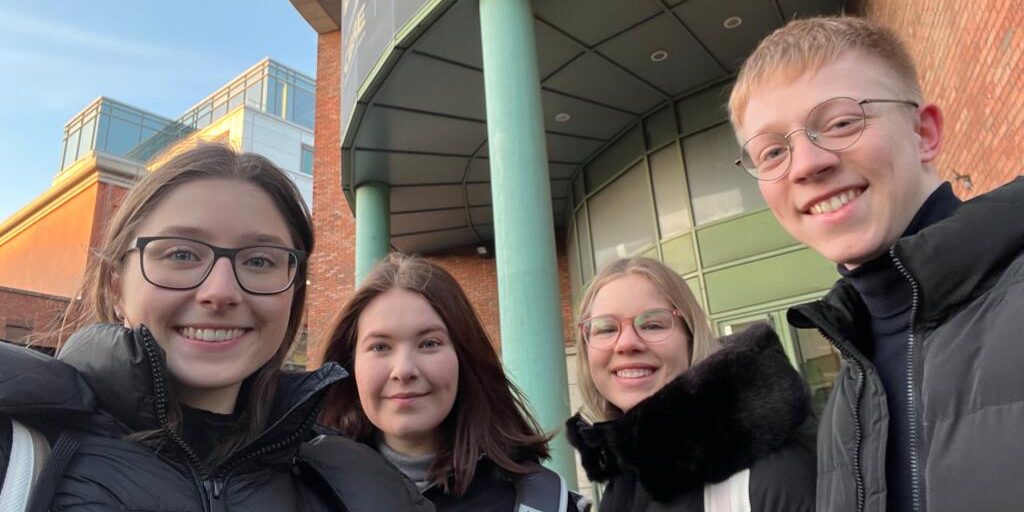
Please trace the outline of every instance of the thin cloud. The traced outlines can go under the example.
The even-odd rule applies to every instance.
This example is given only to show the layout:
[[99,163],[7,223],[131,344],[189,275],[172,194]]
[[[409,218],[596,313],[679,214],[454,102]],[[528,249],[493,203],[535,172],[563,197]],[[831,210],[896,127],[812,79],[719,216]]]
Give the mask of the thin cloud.
[[66,46],[79,50],[96,50],[136,57],[157,59],[178,58],[185,56],[184,52],[174,47],[160,46],[129,38],[98,31],[85,30],[73,25],[26,15],[0,8],[0,32],[4,32],[26,36],[38,36],[50,44]]

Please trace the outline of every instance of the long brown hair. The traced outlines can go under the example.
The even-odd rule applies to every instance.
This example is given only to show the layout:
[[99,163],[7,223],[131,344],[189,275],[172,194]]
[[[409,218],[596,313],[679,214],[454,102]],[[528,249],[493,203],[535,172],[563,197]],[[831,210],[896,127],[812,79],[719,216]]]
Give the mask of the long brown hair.
[[[217,144],[204,144],[176,156],[144,178],[130,190],[107,227],[103,240],[96,250],[86,271],[81,291],[70,303],[64,326],[54,334],[60,343],[65,336],[90,323],[121,323],[115,311],[117,292],[114,285],[114,276],[120,272],[131,241],[137,236],[136,229],[164,197],[183,184],[202,179],[229,179],[255,185],[268,194],[288,225],[295,248],[310,253],[313,248],[313,232],[308,210],[296,186],[284,173],[265,157],[248,153],[238,153],[228,147]],[[298,267],[288,325],[283,342],[271,360],[246,379],[244,388],[248,397],[233,435],[223,441],[208,459],[214,462],[238,447],[256,438],[266,426],[281,365],[301,326],[306,296],[306,267],[304,263]],[[171,428],[180,432],[181,409],[172,392],[168,414],[172,421]],[[143,435],[144,440],[157,439],[158,435]]]
[[[720,348],[720,344],[714,335],[707,317],[700,304],[680,275],[659,261],[643,257],[622,258],[609,263],[590,281],[578,306],[577,321],[582,320],[590,315],[590,311],[597,294],[603,286],[616,279],[628,275],[637,275],[647,278],[681,316],[684,328],[690,337],[690,365],[696,364]],[[590,372],[588,353],[581,331],[578,327],[576,333],[578,386],[583,404],[582,414],[591,421],[605,421],[621,416],[622,411],[612,404],[597,390]]]
[[[390,289],[398,288],[417,293],[427,300],[444,322],[450,334],[459,364],[458,390],[452,410],[441,425],[441,445],[428,477],[456,496],[463,495],[473,478],[479,457],[483,453],[498,466],[510,472],[521,474],[536,470],[540,460],[549,458],[548,435],[543,434],[538,424],[528,411],[522,394],[508,379],[485,330],[464,292],[454,278],[442,268],[422,258],[393,254],[374,267],[362,285],[334,319],[328,340],[325,361],[336,361],[349,370],[354,369],[359,317],[373,300]],[[378,430],[369,420],[360,404],[355,379],[348,379],[331,389],[320,420],[325,424],[339,429],[358,441],[374,446]]]

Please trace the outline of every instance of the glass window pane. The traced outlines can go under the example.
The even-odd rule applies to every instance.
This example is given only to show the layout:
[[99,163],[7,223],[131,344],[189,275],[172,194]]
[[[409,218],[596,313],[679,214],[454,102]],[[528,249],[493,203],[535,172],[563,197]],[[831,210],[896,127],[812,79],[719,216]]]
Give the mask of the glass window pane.
[[649,158],[661,237],[666,238],[690,229],[688,198],[686,193],[684,172],[682,159],[677,145],[673,144],[652,154]]
[[739,150],[730,125],[723,124],[714,128],[683,139],[685,166],[693,208],[695,222],[699,226],[717,220],[766,207],[755,180],[733,164]]
[[579,249],[575,229],[571,229],[567,241],[567,248],[568,272],[570,284],[570,302],[575,303],[577,297],[582,287],[581,272],[579,260]]
[[675,124],[674,110],[670,107],[666,107],[661,110],[647,117],[644,121],[646,148],[651,149],[673,140],[678,134]]
[[141,128],[140,124],[134,123],[121,119],[115,117],[111,117],[107,137],[106,152],[117,156],[124,156],[139,143]]
[[588,191],[593,191],[599,188],[612,177],[620,172],[644,153],[643,140],[640,126],[635,126],[618,140],[613,143],[584,168],[585,182]]
[[840,361],[839,354],[831,344],[815,329],[792,329],[793,334],[798,342],[800,369],[811,391],[813,409],[816,415],[820,415],[831,391],[840,367]]
[[102,113],[99,117],[99,123],[94,148],[99,151],[106,151],[107,133],[110,122],[110,116]]
[[78,149],[78,157],[81,157],[85,153],[93,148],[94,136],[94,130],[96,123],[96,118],[94,117],[86,121],[82,127]]
[[270,77],[267,82],[267,90],[265,111],[270,114],[275,115],[279,115],[279,97],[278,99],[279,92],[277,87],[278,83],[277,79]]
[[593,221],[593,240],[596,266],[599,270],[606,264],[616,259],[633,255],[653,244],[655,240],[652,212],[653,205],[646,173],[646,166],[641,162],[633,167],[594,196],[589,202],[590,214]]
[[252,84],[246,89],[245,96],[246,104],[258,108],[262,108],[263,100],[263,81],[261,80]]
[[313,174],[313,159],[314,155],[313,148],[303,145],[301,152],[301,162],[300,171],[305,174],[312,176]]
[[244,95],[241,91],[239,94],[230,97],[228,104],[228,111],[232,110],[243,104],[244,99]]
[[313,130],[314,120],[315,102],[314,95],[307,91],[292,87],[291,91],[294,98],[293,104],[292,117],[293,122]]
[[75,129],[66,137],[64,148],[64,154],[62,168],[65,168],[69,166],[77,160],[77,153],[79,142],[80,133],[81,133],[80,129]]
[[587,213],[587,207],[585,206],[576,213],[576,225],[579,238],[582,281],[585,285],[594,276],[594,266],[592,256],[591,234],[589,226],[589,221]]
[[219,103],[215,103],[214,107],[212,111],[212,121],[215,122],[222,117],[226,115],[228,108],[227,101]]

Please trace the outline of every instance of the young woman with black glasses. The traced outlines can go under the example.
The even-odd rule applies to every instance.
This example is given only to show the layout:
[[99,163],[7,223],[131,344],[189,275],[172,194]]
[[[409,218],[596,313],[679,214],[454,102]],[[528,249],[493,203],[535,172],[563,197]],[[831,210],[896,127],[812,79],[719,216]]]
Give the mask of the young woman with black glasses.
[[280,367],[301,326],[306,292],[307,257],[314,244],[309,214],[294,184],[267,159],[216,145],[205,145],[181,154],[141,180],[124,198],[88,268],[85,287],[71,306],[68,331],[75,331],[52,360],[13,346],[0,347],[0,411],[44,434],[54,445],[29,503],[32,510],[234,511],[433,510],[411,485],[372,450],[315,426],[327,388],[347,375],[341,367],[329,363],[313,373],[285,373]]

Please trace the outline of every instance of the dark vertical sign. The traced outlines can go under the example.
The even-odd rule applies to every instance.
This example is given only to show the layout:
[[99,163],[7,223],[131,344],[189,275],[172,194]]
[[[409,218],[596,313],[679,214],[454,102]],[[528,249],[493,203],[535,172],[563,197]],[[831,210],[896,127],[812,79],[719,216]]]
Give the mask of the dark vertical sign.
[[398,32],[410,22],[429,0],[342,0],[342,33],[343,41],[342,52],[342,127],[346,133],[357,101],[359,88],[364,84],[373,68],[390,47],[398,43],[394,39]]

